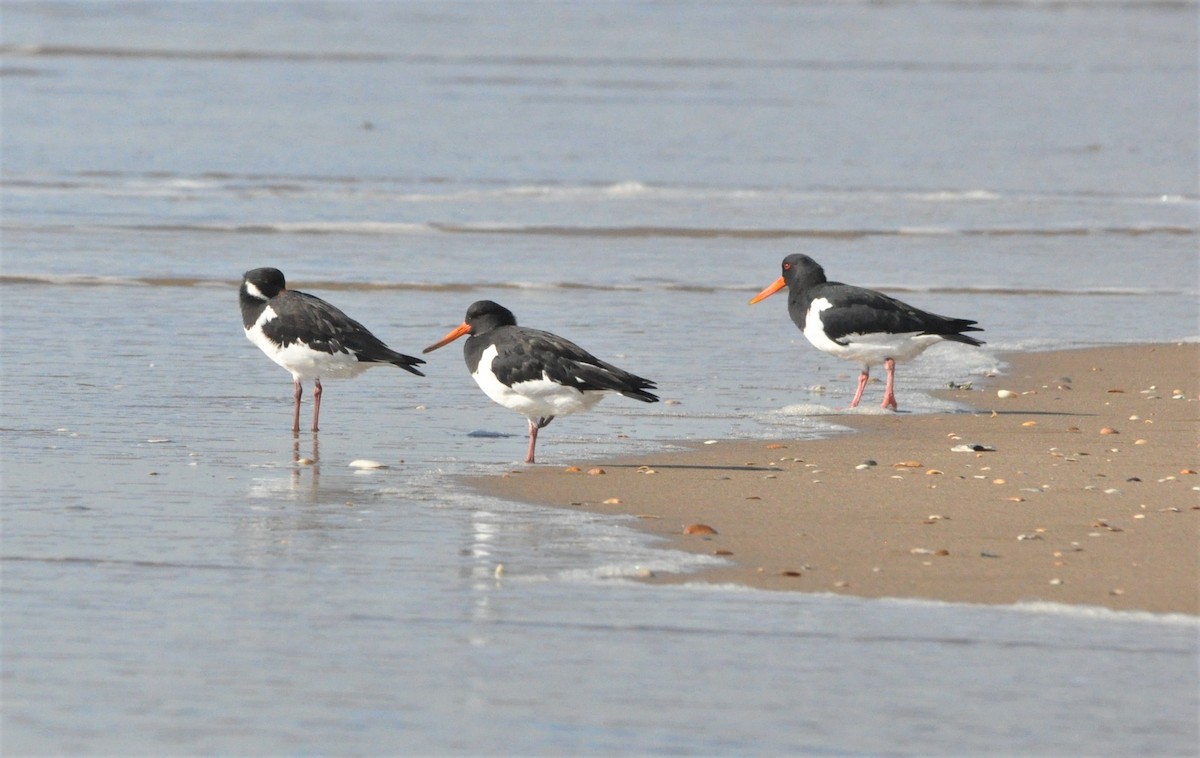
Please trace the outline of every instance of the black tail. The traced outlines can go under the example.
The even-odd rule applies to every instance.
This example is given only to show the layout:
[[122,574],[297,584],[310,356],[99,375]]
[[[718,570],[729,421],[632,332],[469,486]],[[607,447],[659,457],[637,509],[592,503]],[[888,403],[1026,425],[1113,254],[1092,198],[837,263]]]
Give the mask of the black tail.
[[649,403],[659,402],[660,398],[646,390],[657,389],[655,382],[630,374],[625,377],[629,386],[620,389],[619,391],[623,396]]
[[948,319],[947,327],[945,331],[934,332],[941,335],[944,339],[974,346],[979,346],[985,344],[983,341],[965,335],[960,332],[970,332],[983,331],[981,327],[974,326],[977,322],[972,320],[960,319]]
[[414,367],[426,363],[423,359],[391,351],[389,353],[384,360],[389,363],[419,376],[426,376],[420,371]]

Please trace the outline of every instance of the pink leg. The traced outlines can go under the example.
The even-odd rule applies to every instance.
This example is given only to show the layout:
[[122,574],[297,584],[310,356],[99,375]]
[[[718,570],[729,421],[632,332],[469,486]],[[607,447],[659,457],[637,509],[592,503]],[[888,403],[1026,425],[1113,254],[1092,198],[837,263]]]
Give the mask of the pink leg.
[[887,374],[885,390],[885,395],[881,407],[897,410],[897,403],[894,394],[894,384],[895,362],[892,358],[887,358],[884,364]]
[[869,369],[864,366],[859,378],[856,393],[849,407],[853,408],[858,406],[860,402],[869,377]]
[[313,395],[314,403],[314,408],[312,428],[312,432],[319,432],[319,418],[321,399],[323,390],[320,380],[316,378],[314,385]]
[[539,426],[533,420],[529,420],[529,436],[530,440],[527,453],[527,457],[525,462],[531,464],[535,463],[535,448]]
[[293,425],[292,429],[293,433],[299,433],[299,417],[302,394],[303,394],[302,385],[299,379],[294,379],[294,404]]

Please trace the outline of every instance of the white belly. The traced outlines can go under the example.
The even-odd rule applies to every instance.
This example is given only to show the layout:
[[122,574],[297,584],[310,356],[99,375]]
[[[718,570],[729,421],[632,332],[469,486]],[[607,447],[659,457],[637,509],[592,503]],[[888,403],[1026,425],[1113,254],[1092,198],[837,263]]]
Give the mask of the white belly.
[[268,305],[253,326],[245,330],[246,337],[258,347],[273,361],[290,372],[295,379],[351,378],[376,364],[360,362],[353,353],[330,353],[314,350],[300,342],[281,347],[269,339],[263,331],[263,325],[277,317],[274,311]]
[[881,364],[888,358],[901,362],[912,359],[932,345],[943,340],[941,336],[916,333],[878,333],[845,335],[839,342],[830,339],[826,336],[820,314],[832,306],[825,298],[817,298],[811,304],[805,319],[804,335],[813,346],[827,353],[846,360],[854,361],[866,367]]
[[554,416],[561,416],[590,409],[602,399],[607,391],[591,391],[585,392],[553,382],[544,373],[542,379],[519,382],[510,387],[501,383],[491,371],[491,366],[498,353],[494,344],[483,352],[478,366],[472,377],[487,396],[498,404],[516,411],[531,419]]

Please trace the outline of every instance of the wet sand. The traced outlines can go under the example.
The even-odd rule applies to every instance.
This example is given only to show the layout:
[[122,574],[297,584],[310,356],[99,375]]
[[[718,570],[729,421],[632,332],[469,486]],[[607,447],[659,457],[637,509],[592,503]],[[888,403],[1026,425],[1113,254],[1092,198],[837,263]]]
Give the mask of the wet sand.
[[[834,420],[857,431],[820,441],[720,441],[680,453],[663,453],[563,466],[533,466],[471,481],[478,489],[504,498],[634,517],[637,527],[668,538],[668,547],[727,556],[730,564],[697,574],[647,576],[645,581],[737,583],[765,589],[1003,604],[1039,600],[1159,612],[1200,613],[1200,376],[1200,344],[1172,344],[1007,355],[1008,370],[969,389],[941,393],[971,411],[925,415],[837,415]],[[863,403],[879,402],[883,389],[873,382]],[[697,524],[709,526],[716,534],[684,533]],[[961,445],[985,445],[989,450],[953,451]]]

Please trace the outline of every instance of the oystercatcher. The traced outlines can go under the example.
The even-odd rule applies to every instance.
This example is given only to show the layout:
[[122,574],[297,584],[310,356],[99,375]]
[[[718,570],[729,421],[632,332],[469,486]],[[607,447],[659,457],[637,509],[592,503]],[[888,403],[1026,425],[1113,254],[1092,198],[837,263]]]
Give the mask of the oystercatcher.
[[869,367],[882,363],[888,373],[882,407],[897,410],[894,388],[895,362],[913,358],[935,343],[945,340],[978,346],[984,343],[961,332],[982,331],[973,320],[950,318],[923,311],[877,291],[826,280],[824,269],[807,255],[793,254],[783,260],[781,277],[749,301],[753,305],[787,286],[789,291],[788,308],[791,318],[813,345],[826,353],[862,364],[862,369],[851,408],[858,406],[869,377]]
[[649,404],[660,399],[647,390],[657,389],[654,382],[632,374],[600,360],[570,341],[548,332],[518,326],[513,313],[495,302],[483,300],[474,303],[468,308],[464,322],[436,343],[424,349],[422,353],[429,353],[465,335],[470,335],[464,346],[464,356],[471,375],[486,395],[497,403],[520,413],[528,418],[529,442],[526,463],[534,463],[538,430],[551,422],[555,417],[590,409],[611,391]]
[[276,268],[258,268],[244,273],[239,295],[245,335],[269,357],[292,374],[294,381],[294,399],[293,432],[298,432],[303,379],[314,379],[312,432],[318,432],[322,391],[321,378],[351,378],[376,365],[391,364],[423,377],[423,373],[413,367],[425,362],[421,359],[393,351],[358,322],[324,300],[300,291],[287,289],[283,273]]

